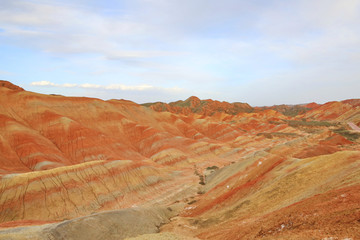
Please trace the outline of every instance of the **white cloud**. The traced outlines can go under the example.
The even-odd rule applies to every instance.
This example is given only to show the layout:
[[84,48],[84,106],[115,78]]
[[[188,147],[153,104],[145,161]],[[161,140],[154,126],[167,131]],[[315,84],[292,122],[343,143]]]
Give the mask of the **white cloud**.
[[13,73],[12,72],[0,70],[0,75],[13,75]]
[[143,91],[152,89],[165,90],[173,91],[178,92],[182,91],[182,89],[178,87],[168,88],[162,88],[156,87],[149,85],[143,84],[145,85],[138,85],[132,86],[121,84],[112,84],[108,85],[90,84],[89,83],[79,84],[69,83],[59,84],[47,81],[39,81],[37,82],[33,82],[30,84],[31,86],[46,87],[70,88],[85,88],[94,89],[113,90],[134,91]]
[[66,83],[61,86],[66,87],[72,88],[70,87],[75,87],[78,85],[76,84],[72,84]]
[[94,89],[113,90],[134,91],[141,91],[153,89],[159,89],[175,91],[182,91],[182,89],[177,87],[169,88],[160,88],[149,85],[138,85],[130,86],[132,85],[117,84],[103,85],[84,83],[86,84],[73,84],[67,83],[63,84],[59,84],[48,81],[40,81],[36,82],[33,82],[29,85],[33,86],[48,87],[48,86],[52,87],[67,88],[77,88]]
[[[104,99],[126,99],[141,103],[161,101],[168,102],[180,99],[185,99],[194,94],[194,92],[190,92],[187,90],[177,87],[171,87],[167,88],[163,87],[156,87],[149,85],[136,85],[112,84],[108,85],[86,84],[59,84],[48,81],[40,81],[38,82],[31,82],[29,90],[39,92],[43,92],[42,88],[48,90],[44,93],[49,92],[69,96],[81,96],[94,97]],[[56,92],[54,92],[54,88],[56,88]]]
[[86,88],[96,88],[94,89],[98,88],[102,88],[102,86],[101,85],[93,84],[86,83],[84,84],[78,85],[79,87]]
[[147,85],[132,86],[128,86],[120,84],[112,84],[104,87],[106,88],[104,89],[110,89],[114,90],[118,89],[123,90],[138,90],[138,91],[154,88],[153,86]]
[[154,51],[148,50],[150,51],[110,51],[106,54],[106,58],[110,60],[114,60],[126,58],[151,58],[155,57],[174,56],[182,55],[186,54],[182,52],[178,52],[172,51],[173,52],[165,51]]
[[34,86],[61,86],[48,81],[39,81],[37,82],[32,82],[31,85]]
[[[50,58],[60,58],[67,62],[63,66],[56,61],[51,67],[57,66],[56,73],[70,71],[72,75],[40,76],[36,74],[37,79],[50,79],[54,82],[61,78],[73,82],[78,79],[77,83],[58,84],[50,82],[33,82],[32,86],[42,86],[111,92],[122,91],[170,94],[170,89],[175,90],[174,86],[179,86],[192,95],[200,95],[200,91],[217,94],[218,99],[226,99],[231,95],[233,101],[246,100],[245,96],[257,105],[287,102],[294,103],[317,97],[316,92],[325,99],[341,95],[335,92],[340,88],[346,98],[346,93],[352,96],[359,84],[360,72],[360,0],[296,0],[292,1],[272,0],[257,0],[253,1],[237,0],[174,0],[170,1],[156,0],[134,0],[114,1],[122,7],[115,8],[106,1],[61,0],[37,1],[14,0],[10,1],[0,0],[0,43],[24,47],[36,52],[40,51]],[[124,79],[123,84],[112,84],[119,76]],[[103,81],[108,85],[96,84]],[[291,94],[295,89],[300,93]]]
[[173,53],[165,51],[146,50],[140,50],[136,47],[144,40],[137,42],[135,39],[147,32],[149,28],[146,23],[136,22],[127,18],[126,16],[114,16],[102,15],[95,11],[75,5],[70,5],[62,4],[58,1],[32,2],[18,0],[3,3],[0,12],[0,26],[3,30],[2,35],[21,44],[28,46],[32,46],[47,52],[58,54],[68,54],[93,53],[102,55],[109,59],[122,58],[138,58],[160,56],[165,56]]
[[33,82],[29,85],[36,86],[41,86],[46,87],[44,86],[59,87],[63,87],[67,88],[76,87],[88,87],[86,86],[81,86],[77,84],[72,84],[68,83],[62,84],[58,84],[48,81],[36,81],[38,82]]

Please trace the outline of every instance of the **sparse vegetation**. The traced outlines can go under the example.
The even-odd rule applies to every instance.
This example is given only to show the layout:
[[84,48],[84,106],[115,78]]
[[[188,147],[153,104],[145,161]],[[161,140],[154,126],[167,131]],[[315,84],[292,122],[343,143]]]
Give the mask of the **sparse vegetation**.
[[201,185],[205,185],[204,176],[202,175],[200,175],[199,178],[200,179],[199,184]]
[[265,137],[270,139],[274,137],[298,137],[299,135],[295,133],[278,132],[274,132],[272,133],[258,133],[257,136],[265,136]]
[[198,201],[194,200],[193,200],[191,201],[186,204],[190,205]]
[[289,126],[294,127],[303,127],[301,126],[310,127],[326,127],[335,126],[338,124],[336,123],[325,121],[304,121],[304,119],[300,120],[283,120],[288,123]]
[[218,167],[214,165],[215,166],[208,167],[205,169],[210,170],[216,170],[220,168]]
[[272,124],[277,125],[284,124],[284,120],[282,121],[276,121],[270,120],[269,123]]
[[288,109],[287,109],[283,112],[282,113],[287,116],[293,117],[299,115],[299,114],[303,114],[310,110],[310,108],[308,108],[297,106],[293,106],[295,107],[292,107]]
[[274,105],[276,106],[268,107],[261,107],[262,110],[271,109],[276,111],[286,116],[295,117],[295,116],[303,114],[312,109],[310,108],[308,108],[301,105]]
[[360,133],[358,132],[353,132],[348,130],[343,127],[342,127],[332,130],[334,132],[341,135],[347,139],[351,141],[355,141],[360,138]]
[[199,181],[200,179],[199,184],[201,185],[205,185],[205,181],[204,176],[197,171],[196,166],[195,169],[194,174],[198,176],[199,176]]

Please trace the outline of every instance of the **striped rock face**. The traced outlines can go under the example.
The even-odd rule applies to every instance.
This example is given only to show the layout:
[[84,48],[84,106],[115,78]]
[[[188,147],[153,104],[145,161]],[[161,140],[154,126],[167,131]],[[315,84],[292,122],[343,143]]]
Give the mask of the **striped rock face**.
[[[44,234],[51,233],[51,238],[81,239],[81,231],[73,231],[79,223],[94,222],[93,228],[109,216],[109,229],[102,223],[96,234],[85,234],[101,238],[120,239],[131,237],[138,239],[318,239],[328,238],[341,239],[358,239],[360,230],[360,133],[356,130],[360,125],[360,105],[357,99],[328,103],[321,105],[313,103],[308,105],[255,108],[239,103],[233,104],[209,100],[203,101],[194,97],[167,105],[138,104],[123,100],[104,101],[99,99],[46,95],[29,92],[8,82],[0,82],[0,230],[0,239],[23,239],[26,235],[30,239],[47,239]],[[118,217],[123,213],[130,214],[132,221],[126,227],[128,235],[114,233]],[[133,209],[143,209],[148,222],[141,222],[141,226],[135,224],[143,212],[138,210],[133,214]],[[53,229],[62,229],[62,233],[56,236]],[[145,224],[151,230],[143,232]],[[107,216],[106,211],[116,211]]]

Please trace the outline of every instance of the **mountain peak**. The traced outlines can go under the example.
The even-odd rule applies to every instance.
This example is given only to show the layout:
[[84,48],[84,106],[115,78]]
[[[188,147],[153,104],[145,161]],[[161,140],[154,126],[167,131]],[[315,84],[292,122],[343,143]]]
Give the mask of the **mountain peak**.
[[199,98],[195,96],[192,96],[187,99],[184,101],[200,101],[200,99]]
[[195,108],[199,106],[200,106],[201,102],[201,101],[198,97],[194,96],[192,96],[190,97],[183,102],[188,103],[189,103],[191,108]]
[[8,81],[4,80],[0,80],[0,87],[4,87],[12,90],[19,91],[24,91],[24,89]]

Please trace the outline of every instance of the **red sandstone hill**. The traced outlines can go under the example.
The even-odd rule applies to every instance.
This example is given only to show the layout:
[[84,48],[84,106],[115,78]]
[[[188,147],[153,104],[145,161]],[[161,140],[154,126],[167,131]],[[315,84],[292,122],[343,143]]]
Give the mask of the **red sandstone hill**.
[[[133,237],[137,239],[224,239],[360,239],[360,133],[352,128],[350,123],[360,125],[359,99],[355,99],[318,105],[314,104],[306,105],[307,111],[294,117],[271,109],[253,109],[246,104],[233,104],[208,100],[201,101],[194,97],[187,100],[165,105],[165,111],[154,111],[154,105],[148,107],[124,100],[105,101],[92,98],[69,97],[39,94],[25,91],[9,82],[0,85],[0,230],[0,239],[108,239],[123,239]],[[26,228],[13,228],[26,225],[35,226]]]
[[304,104],[292,105],[288,105],[282,104],[284,105],[278,105],[262,107],[255,107],[255,111],[262,111],[267,109],[271,109],[281,113],[287,116],[293,116],[293,117],[298,115],[303,114],[310,110],[314,109],[320,106],[319,104],[313,102],[313,103]]
[[235,115],[243,113],[258,112],[263,112],[267,110],[273,110],[289,117],[301,117],[310,118],[316,120],[335,120],[340,118],[343,120],[353,121],[360,123],[359,115],[360,99],[351,99],[338,102],[330,102],[323,104],[318,104],[314,102],[306,104],[288,105],[287,104],[261,107],[252,107],[246,103],[232,103],[209,100],[201,100],[198,98],[193,96],[183,101],[181,100],[167,104],[162,102],[148,103],[142,104],[142,105],[158,112],[167,112],[186,115],[197,114],[207,116],[211,116],[223,113],[231,115]]
[[360,99],[349,99],[349,100],[329,102],[324,104],[305,113],[304,116],[306,118],[310,118],[320,120],[333,120],[346,121],[350,121],[354,122],[359,125],[360,123],[360,117],[359,113],[360,109]]
[[156,111],[161,112],[165,111],[180,114],[178,113],[187,115],[191,113],[194,113],[203,115],[210,116],[217,112],[235,115],[242,112],[251,112],[253,109],[249,104],[236,102],[237,103],[232,103],[216,101],[209,99],[205,100],[201,100],[194,96],[193,96],[183,101],[181,100],[167,104],[162,102],[150,103],[143,104],[143,106],[147,106]]

